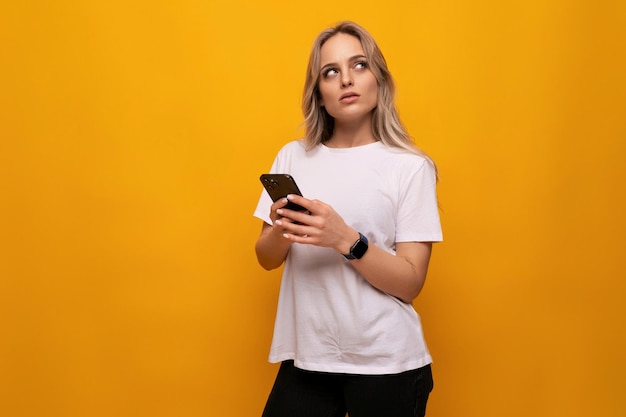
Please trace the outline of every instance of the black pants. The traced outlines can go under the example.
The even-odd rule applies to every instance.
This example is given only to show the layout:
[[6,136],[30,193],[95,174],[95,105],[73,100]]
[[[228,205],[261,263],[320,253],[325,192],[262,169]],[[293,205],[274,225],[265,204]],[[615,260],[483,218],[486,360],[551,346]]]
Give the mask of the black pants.
[[352,417],[424,417],[428,397],[433,387],[433,381],[430,365],[398,374],[382,375],[363,375],[339,374],[305,371],[294,367],[293,361],[285,361],[281,365],[274,385],[263,413],[263,417],[345,417],[346,412]]

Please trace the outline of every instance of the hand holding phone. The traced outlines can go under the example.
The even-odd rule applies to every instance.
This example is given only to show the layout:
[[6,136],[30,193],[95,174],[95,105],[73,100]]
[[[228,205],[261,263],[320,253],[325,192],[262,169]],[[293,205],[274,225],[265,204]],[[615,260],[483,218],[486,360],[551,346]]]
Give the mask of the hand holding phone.
[[[285,197],[290,194],[302,195],[295,181],[291,175],[287,174],[264,174],[260,176],[260,180],[274,203],[275,202],[280,199]],[[290,210],[299,211],[307,211],[305,208],[292,202],[288,202],[285,208]]]

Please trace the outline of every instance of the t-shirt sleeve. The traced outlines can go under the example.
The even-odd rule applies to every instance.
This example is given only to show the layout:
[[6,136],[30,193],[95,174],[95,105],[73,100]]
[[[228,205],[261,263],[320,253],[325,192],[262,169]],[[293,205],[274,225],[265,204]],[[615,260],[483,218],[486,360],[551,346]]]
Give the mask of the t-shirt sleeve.
[[400,180],[400,185],[396,229],[396,242],[438,242],[443,240],[438,208],[436,189],[436,176],[434,168],[429,161],[422,159],[421,163],[412,167]]

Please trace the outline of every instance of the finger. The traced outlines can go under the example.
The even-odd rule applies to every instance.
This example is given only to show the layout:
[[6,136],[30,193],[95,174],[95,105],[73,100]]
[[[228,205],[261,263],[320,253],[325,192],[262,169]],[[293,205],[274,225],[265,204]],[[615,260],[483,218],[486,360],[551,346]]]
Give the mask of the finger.
[[311,212],[311,208],[313,203],[312,201],[304,197],[300,196],[296,194],[290,194],[286,197],[288,201],[293,203],[305,208],[306,209]]
[[276,210],[285,206],[289,203],[288,202],[287,198],[281,198],[277,200],[272,204],[271,209],[272,211],[276,211]]
[[273,222],[275,226],[284,229],[282,230],[286,230],[286,226],[292,224],[293,222],[292,220],[286,217],[279,217]]
[[295,211],[291,210],[288,214],[286,212],[284,216],[288,216],[295,223],[301,224],[309,226],[318,226],[319,221],[313,216],[312,216],[310,212]]
[[304,224],[311,225],[313,219],[309,212],[304,212],[282,208],[275,210],[277,214],[286,218],[288,218],[294,222]]
[[280,214],[276,211],[284,207],[288,202],[289,201],[285,198],[281,198],[272,204],[270,210],[270,218],[273,222],[280,218]]
[[307,234],[300,235],[298,234],[286,232],[282,234],[283,237],[295,243],[308,244],[314,244],[314,241],[312,237]]
[[293,221],[287,218],[282,218],[277,221],[278,225],[282,228],[283,234],[299,237],[304,237],[308,238],[315,234],[315,228],[303,224],[298,222]]

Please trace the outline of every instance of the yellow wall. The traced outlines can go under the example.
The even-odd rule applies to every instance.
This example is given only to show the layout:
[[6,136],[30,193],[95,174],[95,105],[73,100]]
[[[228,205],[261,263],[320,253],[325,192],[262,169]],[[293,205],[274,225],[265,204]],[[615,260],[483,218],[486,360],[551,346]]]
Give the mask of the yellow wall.
[[435,360],[436,387],[429,408],[431,417],[626,416],[625,383],[626,202],[625,198],[626,108],[626,8],[622,1],[414,1],[378,2],[372,0],[294,4],[290,1],[15,1],[0,3],[1,74],[0,109],[0,416],[78,416],[259,416],[277,367],[266,363],[280,273],[265,273],[256,264],[252,247],[261,225],[251,214],[261,190],[258,180],[281,145],[301,134],[299,100],[309,46],[317,33],[331,23],[348,18],[364,24],[379,41],[399,85],[399,109],[416,141],[436,159],[442,172],[439,191],[446,242],[436,246],[427,287],[416,302]]

